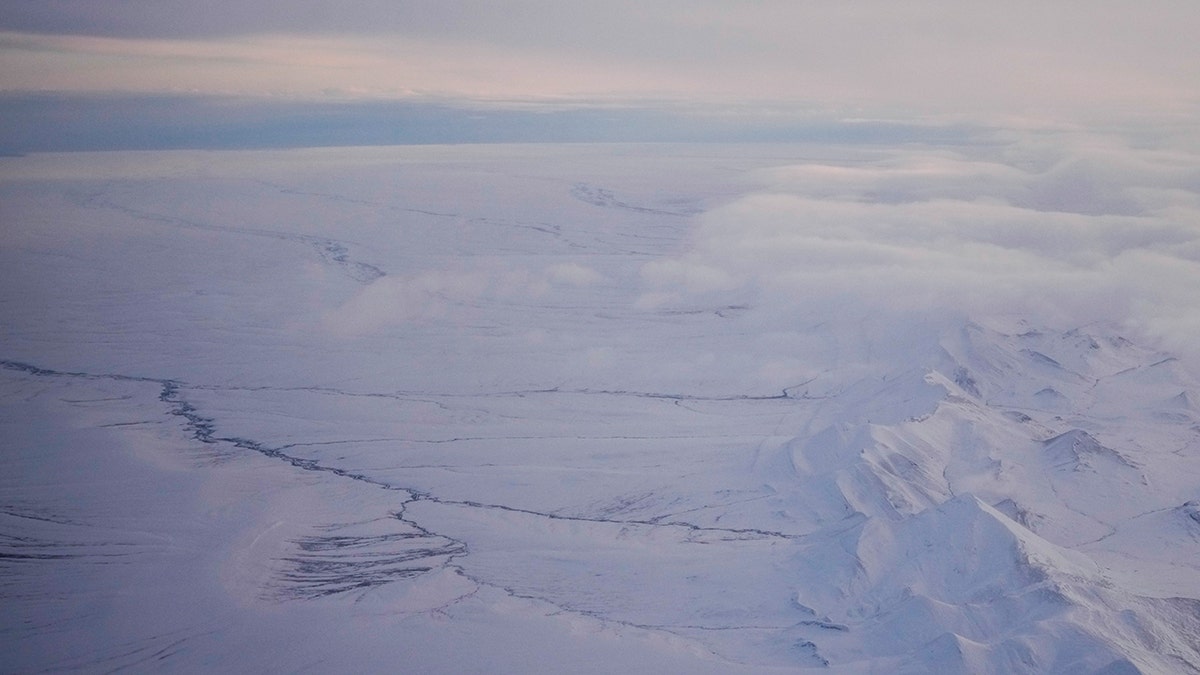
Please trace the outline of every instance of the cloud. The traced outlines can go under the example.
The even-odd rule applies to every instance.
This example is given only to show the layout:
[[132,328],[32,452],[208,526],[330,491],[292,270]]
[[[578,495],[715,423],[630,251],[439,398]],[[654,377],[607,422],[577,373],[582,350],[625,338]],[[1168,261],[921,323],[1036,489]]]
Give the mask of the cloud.
[[641,269],[641,276],[651,284],[660,286],[675,285],[681,286],[690,291],[704,292],[718,290],[727,290],[737,287],[740,283],[734,274],[719,265],[708,264],[697,259],[664,259],[648,263]]
[[1054,143],[1040,137],[1034,150],[1021,139],[983,153],[973,148],[961,154],[902,148],[880,151],[868,161],[802,163],[757,173],[758,188],[701,216],[688,249],[676,257],[647,264],[643,269],[645,298],[694,304],[748,300],[778,326],[829,316],[889,316],[909,321],[934,321],[947,316],[1022,316],[1054,326],[1071,327],[1095,321],[1113,322],[1200,355],[1193,345],[1200,313],[1200,155],[1135,147],[1113,139],[1064,134]]
[[0,54],[6,67],[0,75],[0,89],[22,91],[157,93],[194,93],[225,96],[284,96],[317,99],[390,98],[453,94],[484,98],[498,96],[508,91],[530,93],[534,78],[547,75],[557,67],[533,63],[516,53],[499,53],[480,45],[432,41],[417,37],[400,40],[360,36],[267,35],[214,37],[205,39],[134,38],[0,33]]
[[490,279],[486,274],[475,272],[428,271],[406,278],[385,276],[364,287],[337,308],[325,314],[322,320],[324,327],[333,334],[345,337],[377,333],[386,329],[411,322],[429,321],[447,318],[462,305],[482,296],[488,288]]
[[591,268],[577,263],[568,262],[555,264],[539,271],[533,271],[517,266],[499,263],[484,265],[476,269],[451,269],[429,270],[405,276],[384,276],[361,288],[339,305],[323,314],[320,321],[323,328],[332,335],[343,338],[381,334],[411,323],[460,322],[472,316],[485,301],[492,303],[536,301],[559,289],[593,286],[604,281],[605,277]]
[[605,277],[591,268],[575,263],[559,263],[548,268],[546,273],[548,278],[551,282],[573,286],[589,286],[602,282]]
[[1200,12],[1184,0],[1061,2],[950,0],[827,2],[729,2],[713,0],[612,1],[522,0],[507,3],[355,0],[332,5],[313,1],[183,3],[170,0],[95,3],[60,1],[10,4],[0,18],[3,87],[154,92],[187,89],[211,93],[317,95],[327,90],[368,97],[434,94],[461,98],[655,100],[802,105],[922,114],[1073,116],[1110,116],[1131,110],[1189,113],[1200,99]]

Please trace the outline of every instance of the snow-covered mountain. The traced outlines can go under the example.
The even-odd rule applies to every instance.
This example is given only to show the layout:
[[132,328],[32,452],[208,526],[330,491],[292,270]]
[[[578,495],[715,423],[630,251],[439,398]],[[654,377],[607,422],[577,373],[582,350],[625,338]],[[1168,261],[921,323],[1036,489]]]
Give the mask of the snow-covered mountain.
[[1200,376],[1184,339],[1194,298],[1137,284],[1131,274],[1188,285],[1196,239],[1191,164],[1149,153],[1111,194],[1123,213],[1031,200],[1071,177],[1073,146],[1060,164],[1020,146],[932,150],[917,159],[887,148],[684,146],[524,146],[354,149],[248,153],[108,153],[0,158],[5,231],[0,236],[0,410],[5,470],[0,481],[0,638],[6,670],[281,670],[446,672],[990,672],[1171,673],[1200,671]]
[[[1179,397],[1196,388],[1171,358],[1136,346],[1115,335],[1082,331],[1002,333],[970,324],[942,338],[942,361],[860,386],[852,399],[837,402],[841,415],[815,434],[798,438],[781,449],[772,473],[789,477],[789,513],[810,514],[815,531],[844,530],[805,551],[798,597],[824,619],[859,634],[854,640],[826,639],[829,655],[841,641],[854,643],[843,656],[899,657],[897,669],[915,672],[950,669],[971,672],[1185,671],[1197,664],[1197,601],[1193,597],[1200,550],[1192,517],[1198,428],[1195,413]],[[904,420],[861,420],[862,400],[924,401],[925,411]],[[821,570],[842,569],[834,584]]]

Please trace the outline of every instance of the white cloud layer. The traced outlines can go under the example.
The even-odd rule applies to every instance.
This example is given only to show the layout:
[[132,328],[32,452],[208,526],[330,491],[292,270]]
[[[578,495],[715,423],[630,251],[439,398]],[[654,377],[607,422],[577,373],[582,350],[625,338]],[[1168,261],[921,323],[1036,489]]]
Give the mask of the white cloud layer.
[[813,316],[903,315],[915,320],[947,315],[1024,317],[1064,328],[1106,320],[1163,340],[1172,348],[1200,355],[1194,340],[1200,332],[1200,156],[1183,152],[1140,149],[1110,139],[1064,136],[1012,143],[973,159],[964,154],[900,148],[889,150],[866,162],[795,164],[759,173],[759,188],[702,215],[688,251],[676,257],[647,264],[642,271],[647,290],[642,303],[747,301],[776,315],[780,323]]
[[319,3],[220,3],[197,10],[194,3],[133,2],[96,8],[90,3],[40,3],[0,18],[0,89],[170,91],[254,95],[270,94],[387,97],[415,94],[494,99],[664,99],[729,103],[766,102],[944,114],[1063,116],[1162,113],[1187,114],[1200,100],[1200,12],[1193,1],[1008,2],[924,0],[902,4],[872,0],[850,3],[784,2],[589,2],[530,0],[516,2],[388,3],[363,0],[338,4],[336,12]]
[[359,289],[354,295],[322,317],[323,327],[332,334],[344,337],[376,334],[407,324],[426,322],[452,322],[468,314],[471,306],[484,301],[529,301],[539,299],[559,287],[588,287],[604,282],[604,276],[590,267],[575,262],[564,262],[539,270],[507,264],[486,264],[475,270],[465,268],[430,270],[406,276],[384,276]]

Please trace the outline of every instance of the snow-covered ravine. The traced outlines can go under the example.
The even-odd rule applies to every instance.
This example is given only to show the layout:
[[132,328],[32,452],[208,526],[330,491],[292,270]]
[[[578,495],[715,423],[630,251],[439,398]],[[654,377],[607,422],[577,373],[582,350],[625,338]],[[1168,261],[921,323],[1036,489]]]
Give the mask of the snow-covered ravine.
[[2,670],[156,670],[476,673],[575,672],[1155,672],[1200,672],[1200,355],[1187,339],[1200,314],[1200,186],[1197,156],[1090,139],[1002,138],[956,147],[631,145],[406,147],[249,152],[86,153],[0,158],[0,577]]

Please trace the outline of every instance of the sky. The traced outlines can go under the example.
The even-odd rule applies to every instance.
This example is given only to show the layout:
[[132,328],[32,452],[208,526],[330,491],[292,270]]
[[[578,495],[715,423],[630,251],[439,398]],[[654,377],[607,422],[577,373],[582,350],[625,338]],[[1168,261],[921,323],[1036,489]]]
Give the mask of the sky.
[[455,1],[309,0],[192,3],[173,0],[0,0],[0,111],[8,121],[1,131],[8,150],[48,146],[226,145],[318,144],[502,140],[757,140],[806,134],[831,122],[870,119],[918,126],[975,124],[1004,126],[1189,119],[1200,102],[1200,8],[1190,0],[1015,2],[956,1],[683,0],[581,2],[570,0]]

